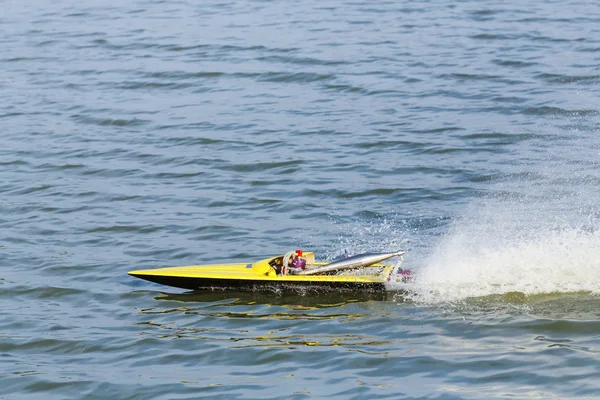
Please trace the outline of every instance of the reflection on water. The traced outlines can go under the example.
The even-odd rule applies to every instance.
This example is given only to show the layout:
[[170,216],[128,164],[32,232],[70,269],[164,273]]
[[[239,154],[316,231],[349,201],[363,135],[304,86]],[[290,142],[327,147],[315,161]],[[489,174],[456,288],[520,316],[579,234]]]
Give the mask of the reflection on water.
[[156,300],[167,300],[183,302],[214,303],[233,305],[246,305],[259,304],[284,306],[295,309],[314,309],[336,307],[340,307],[350,303],[358,302],[377,301],[399,300],[397,293],[387,292],[363,292],[359,291],[351,292],[343,292],[327,291],[317,294],[292,292],[286,293],[227,291],[194,291],[183,293],[163,293],[159,296],[155,297]]
[[367,336],[349,335],[342,337],[335,335],[319,335],[315,338],[308,338],[301,336],[284,336],[262,337],[246,338],[238,340],[240,343],[235,346],[229,346],[233,348],[258,347],[286,347],[293,350],[295,346],[322,347],[330,347],[337,346],[346,347],[377,346],[389,346],[391,342],[387,341],[375,340],[371,337]]
[[290,320],[318,320],[342,318],[350,319],[353,318],[359,318],[364,316],[367,314],[348,314],[340,313],[322,315],[324,314],[294,313],[279,312],[277,313],[257,313],[253,311],[247,312],[204,312],[203,309],[197,309],[186,307],[180,307],[180,308],[160,310],[148,309],[139,310],[144,314],[152,315],[156,314],[181,313],[188,315],[197,315],[206,317],[229,318],[263,319]]
[[[355,321],[364,322],[382,316],[371,311],[368,306],[376,304],[372,294],[366,295],[343,293],[331,293],[326,296],[313,297],[296,294],[280,295],[271,293],[225,292],[189,292],[180,294],[164,293],[154,299],[162,301],[156,307],[140,309],[141,315],[152,319],[139,321],[136,325],[144,328],[143,334],[165,339],[192,339],[223,343],[230,348],[283,348],[292,350],[302,347],[342,347],[363,352],[368,348],[370,353],[378,353],[372,347],[389,346],[389,341],[378,338],[369,333],[339,333],[335,327]],[[169,307],[170,302],[184,302],[186,306]],[[323,329],[315,330],[314,323],[324,323]],[[378,296],[379,299],[386,299],[390,296]]]
[[[255,334],[247,329],[231,330],[220,328],[195,328],[179,326],[172,322],[164,323],[159,323],[151,321],[137,323],[136,325],[149,328],[147,332],[143,330],[142,335],[154,335],[159,338],[168,339],[192,339],[208,341],[231,342],[227,347],[232,348],[261,347],[281,347],[292,349],[296,346],[323,347],[339,346],[344,347],[356,347],[389,346],[390,342],[386,340],[377,340],[372,335],[352,334],[281,334],[277,331],[268,331],[261,335]],[[289,329],[282,329],[283,332]]]

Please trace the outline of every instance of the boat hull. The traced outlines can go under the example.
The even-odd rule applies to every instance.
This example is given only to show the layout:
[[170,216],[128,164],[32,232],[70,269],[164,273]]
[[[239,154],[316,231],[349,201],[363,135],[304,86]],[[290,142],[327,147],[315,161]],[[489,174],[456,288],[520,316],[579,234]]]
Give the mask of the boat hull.
[[326,291],[335,290],[354,291],[352,290],[385,291],[385,283],[372,281],[330,280],[325,281],[313,280],[307,280],[297,281],[271,279],[267,280],[257,279],[243,279],[245,280],[189,277],[131,274],[131,275],[141,279],[168,286],[191,290],[219,290],[230,289],[255,291],[294,290]]

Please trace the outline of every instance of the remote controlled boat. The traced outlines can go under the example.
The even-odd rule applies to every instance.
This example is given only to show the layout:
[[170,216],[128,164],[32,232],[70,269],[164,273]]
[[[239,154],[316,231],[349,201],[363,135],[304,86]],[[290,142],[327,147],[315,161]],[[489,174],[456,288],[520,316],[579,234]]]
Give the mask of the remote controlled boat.
[[[410,271],[403,271],[400,266],[404,252],[378,253],[370,253],[347,257],[330,263],[315,261],[314,253],[297,250],[282,255],[268,258],[252,263],[240,263],[187,266],[131,271],[129,275],[156,283],[190,290],[217,289],[266,290],[281,288],[351,290],[356,289],[365,290],[384,290],[386,283],[392,279],[404,281],[409,278]],[[382,262],[397,257],[397,262],[390,264],[382,264]]]

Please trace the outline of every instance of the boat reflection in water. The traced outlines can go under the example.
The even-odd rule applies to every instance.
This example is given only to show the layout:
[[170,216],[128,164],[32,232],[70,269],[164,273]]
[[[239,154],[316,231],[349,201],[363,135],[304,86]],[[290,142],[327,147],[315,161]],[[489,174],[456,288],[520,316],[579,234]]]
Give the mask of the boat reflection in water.
[[321,308],[340,307],[350,303],[373,301],[397,301],[402,299],[398,292],[382,291],[342,291],[338,292],[330,290],[316,293],[311,291],[304,293],[297,291],[284,292],[280,290],[275,290],[271,292],[261,290],[256,292],[242,291],[228,291],[222,290],[204,291],[192,291],[184,293],[162,293],[154,299],[159,300],[165,300],[183,302],[216,303],[223,305],[270,305],[294,308]]
[[[375,353],[389,345],[362,330],[365,322],[388,325],[390,322],[386,307],[398,307],[392,300],[398,300],[397,294],[390,292],[324,292],[317,294],[252,292],[242,291],[197,291],[184,293],[164,293],[154,298],[159,301],[157,307],[141,309],[142,319],[136,325],[144,328],[143,334],[162,339],[192,339],[222,343],[231,348],[279,348],[287,350],[298,350],[306,346],[315,347],[339,346],[349,351],[360,351],[368,346]],[[339,334],[339,324],[357,324],[356,332]],[[315,331],[315,324],[319,324],[319,329]]]

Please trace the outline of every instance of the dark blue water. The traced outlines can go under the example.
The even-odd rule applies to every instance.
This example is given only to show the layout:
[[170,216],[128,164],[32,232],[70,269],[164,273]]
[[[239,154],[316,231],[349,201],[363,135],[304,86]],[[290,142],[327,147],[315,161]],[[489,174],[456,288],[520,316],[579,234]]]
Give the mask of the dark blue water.
[[[380,2],[109,2],[89,0],[76,3],[30,1],[2,4],[0,17],[0,399],[355,398],[600,398],[600,299],[600,189],[599,91],[600,69],[600,6],[594,2],[438,1]],[[405,293],[392,289],[380,295],[216,292],[187,293],[130,278],[126,271],[156,267],[253,260],[298,248],[313,250],[327,260],[348,252],[406,250],[405,262],[418,276]]]

